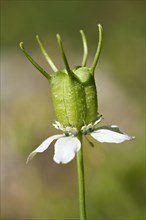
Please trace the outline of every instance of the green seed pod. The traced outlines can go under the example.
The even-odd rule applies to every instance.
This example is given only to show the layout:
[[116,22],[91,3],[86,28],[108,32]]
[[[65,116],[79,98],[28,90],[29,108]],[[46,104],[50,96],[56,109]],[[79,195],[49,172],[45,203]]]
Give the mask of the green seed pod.
[[59,71],[55,73],[52,77],[50,82],[53,100],[55,111],[59,122],[64,126],[71,126],[79,128],[82,126],[85,119],[86,109],[85,102],[86,102],[85,98],[85,94],[83,85],[74,78],[71,76],[64,70],[65,71]]
[[85,124],[88,124],[96,120],[97,112],[98,112],[97,99],[97,94],[95,82],[94,78],[92,74],[88,68],[86,67],[81,67],[74,71],[74,72],[79,78],[82,84],[84,89],[85,103],[85,118],[84,120]]
[[54,107],[56,114],[58,120],[63,127],[71,126],[76,127],[79,131],[84,124],[88,124],[95,121],[98,112],[97,105],[97,94],[94,77],[94,72],[100,53],[101,49],[102,37],[102,29],[101,25],[98,25],[99,29],[99,41],[94,59],[91,67],[87,68],[86,65],[88,52],[86,39],[83,31],[80,31],[82,37],[84,52],[83,56],[82,65],[77,67],[72,70],[70,68],[63,48],[61,39],[58,34],[57,37],[58,42],[66,69],[58,70],[47,53],[38,36],[36,37],[43,54],[50,65],[54,72],[50,75],[43,70],[25,50],[22,43],[20,45],[21,49],[22,49],[26,56],[35,67],[48,79],[51,86],[51,89]]

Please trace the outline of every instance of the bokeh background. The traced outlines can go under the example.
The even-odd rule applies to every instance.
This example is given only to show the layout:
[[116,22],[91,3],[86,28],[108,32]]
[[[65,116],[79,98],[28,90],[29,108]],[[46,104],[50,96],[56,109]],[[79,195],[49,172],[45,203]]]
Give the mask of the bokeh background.
[[92,141],[96,145],[92,149],[84,139],[84,152],[86,183],[87,215],[89,220],[145,220],[145,214],[145,154],[144,147],[145,129],[144,94],[145,82],[144,78],[145,68],[145,1],[112,1],[108,0],[100,1],[40,1],[22,0],[18,1],[6,0],[1,2],[1,105],[1,138],[1,219],[5,220],[14,219],[24,220],[39,219],[58,220],[79,219],[77,175],[76,170],[76,159],[66,165],[57,165],[52,160],[54,148],[52,144],[48,150],[42,154],[36,156],[31,163],[26,166],[25,162],[28,155],[35,148],[46,138],[59,132],[52,127],[55,117],[48,82],[29,62],[19,48],[19,42],[24,41],[25,47],[40,64],[50,73],[51,69],[45,61],[35,40],[35,35],[39,34],[50,55],[58,67],[62,67],[63,65],[56,41],[56,32],[61,35],[71,68],[81,63],[82,57],[82,44],[79,30],[83,29],[87,35],[89,51],[88,66],[92,62],[98,39],[97,23],[99,23],[104,27],[103,47],[96,71],[96,81],[98,93],[99,112],[105,116],[102,124],[116,124],[127,133],[136,137],[134,141],[118,144],[103,144]]

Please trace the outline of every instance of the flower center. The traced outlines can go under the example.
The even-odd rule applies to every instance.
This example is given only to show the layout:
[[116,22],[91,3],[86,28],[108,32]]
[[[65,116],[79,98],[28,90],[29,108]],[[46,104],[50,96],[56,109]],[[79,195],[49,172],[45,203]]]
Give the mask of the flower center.
[[[55,121],[56,122],[52,125],[58,130],[64,131],[62,132],[66,135],[64,136],[77,136],[79,132],[79,131],[76,127],[70,126],[64,127],[64,126],[59,123],[61,122]],[[96,131],[96,126],[102,119],[102,115],[97,115],[96,121],[92,122],[87,125],[86,124],[83,126],[81,128],[80,132],[84,135],[86,135],[92,133],[95,129]]]

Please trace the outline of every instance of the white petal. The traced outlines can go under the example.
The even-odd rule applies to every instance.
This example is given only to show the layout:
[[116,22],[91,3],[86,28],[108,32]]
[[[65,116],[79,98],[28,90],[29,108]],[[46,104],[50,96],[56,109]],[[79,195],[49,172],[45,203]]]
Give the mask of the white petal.
[[27,159],[26,163],[27,163],[38,153],[44,152],[49,146],[53,140],[57,139],[61,137],[64,137],[64,135],[60,134],[62,135],[54,135],[48,138],[44,141],[43,141],[41,145],[38,146],[40,147],[37,147],[34,151],[30,153]]
[[104,142],[111,143],[121,143],[127,140],[131,140],[135,138],[133,137],[131,137],[124,133],[115,125],[110,125],[112,126],[104,126],[99,128],[93,132],[91,134],[92,137],[98,141],[102,143]]
[[75,137],[64,137],[60,138],[60,139],[56,141],[55,145],[55,149],[54,160],[56,163],[61,163],[65,164],[69,162],[74,158],[76,153],[80,150],[81,146],[81,144],[79,140]]

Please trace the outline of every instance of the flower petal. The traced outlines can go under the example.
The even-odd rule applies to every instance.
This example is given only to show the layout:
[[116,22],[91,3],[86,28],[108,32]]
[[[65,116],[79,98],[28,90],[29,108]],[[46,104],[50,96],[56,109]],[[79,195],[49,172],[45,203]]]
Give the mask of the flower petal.
[[81,146],[81,144],[79,140],[75,137],[71,137],[72,136],[68,137],[63,137],[56,141],[55,145],[55,149],[54,160],[56,163],[61,163],[65,164],[69,162],[74,158],[76,153],[80,150]]
[[43,140],[42,144],[29,154],[29,155],[26,162],[27,163],[38,153],[44,152],[49,146],[53,140],[54,141],[56,139],[61,138],[59,137],[63,137],[65,136],[61,134],[59,135],[54,135],[48,138],[44,141]]
[[131,137],[121,131],[118,126],[114,125],[109,125],[111,126],[104,126],[97,129],[93,132],[91,134],[92,137],[98,141],[102,143],[104,142],[111,143],[121,143],[127,140],[131,140],[135,138],[133,137]]

